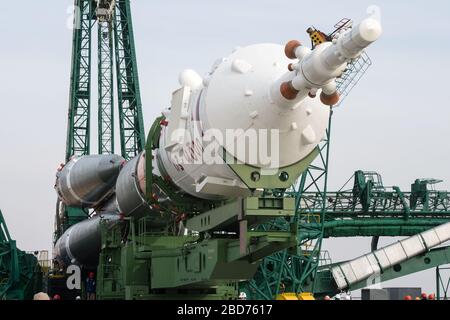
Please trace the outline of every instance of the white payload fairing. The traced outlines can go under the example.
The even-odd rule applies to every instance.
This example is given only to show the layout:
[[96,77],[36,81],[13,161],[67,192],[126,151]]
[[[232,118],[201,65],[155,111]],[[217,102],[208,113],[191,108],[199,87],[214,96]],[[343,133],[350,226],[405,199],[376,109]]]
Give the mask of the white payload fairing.
[[[311,156],[325,136],[331,107],[339,101],[335,80],[344,72],[349,62],[380,37],[382,30],[380,22],[373,18],[368,18],[361,23],[337,36],[333,41],[320,44],[312,50],[293,40],[285,46],[274,44],[258,44],[235,49],[231,55],[216,62],[210,72],[203,78],[190,69],[180,74],[181,88],[174,92],[170,109],[164,111],[159,146],[151,155],[141,154],[124,165],[119,172],[115,170],[121,158],[113,158],[107,182],[114,181],[118,212],[126,216],[154,215],[154,225],[163,226],[171,218],[161,215],[146,199],[146,155],[153,158],[153,175],[157,175],[170,182],[179,192],[204,200],[215,200],[230,199],[251,194],[254,190],[237,174],[228,161],[243,164],[256,169],[251,180],[258,181],[260,174],[269,175],[301,162]],[[105,181],[88,178],[98,176],[95,165],[83,173],[84,177],[75,177],[74,161],[80,168],[82,163],[92,161],[89,156],[72,159],[58,175],[56,187],[61,200],[69,205],[101,208],[102,195],[94,192],[95,198],[77,202],[66,200],[74,198],[74,190],[66,186],[66,181],[99,181],[98,189],[106,190]],[[155,195],[159,201],[171,201],[170,197],[155,185]],[[288,179],[287,173],[282,172],[279,180]],[[96,190],[92,184],[81,189]],[[72,252],[63,248],[59,252]],[[65,243],[72,243],[63,236]]]
[[[285,47],[274,44],[259,44],[236,49],[231,55],[218,61],[203,79],[192,70],[184,71],[180,76],[181,88],[174,92],[170,110],[164,111],[167,121],[163,126],[158,149],[154,155],[154,174],[161,175],[172,182],[180,190],[195,197],[210,200],[227,199],[248,194],[248,187],[226,163],[209,163],[205,156],[206,144],[216,143],[225,154],[220,155],[257,168],[267,169],[269,175],[272,169],[290,166],[306,158],[325,137],[331,105],[339,101],[335,80],[345,71],[348,62],[362,53],[364,49],[380,37],[382,30],[379,21],[369,17],[357,26],[343,33],[332,42],[324,43],[311,50],[296,41],[290,41]],[[126,215],[132,215],[134,210],[141,211],[148,205],[144,199],[145,189],[145,153],[126,164],[119,177],[116,190],[119,207]],[[259,134],[265,129],[278,132],[277,140],[259,136],[256,147],[248,144],[247,140],[253,131]],[[278,151],[265,162],[260,152],[263,148]],[[226,139],[232,131],[232,139]],[[319,99],[317,90],[322,90]],[[209,136],[207,143],[204,136]]]

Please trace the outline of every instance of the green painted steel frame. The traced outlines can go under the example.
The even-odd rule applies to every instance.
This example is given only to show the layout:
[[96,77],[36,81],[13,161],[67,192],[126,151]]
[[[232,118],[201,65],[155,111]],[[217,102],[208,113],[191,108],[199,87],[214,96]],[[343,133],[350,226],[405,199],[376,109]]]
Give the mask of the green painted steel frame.
[[68,127],[66,149],[66,162],[74,155],[84,155],[89,154],[90,144],[90,118],[91,96],[91,47],[92,39],[91,35],[93,23],[92,0],[75,0],[75,17],[73,35],[72,62],[70,92],[70,102],[68,116]]
[[[90,128],[91,118],[91,87],[92,33],[94,22],[94,14],[93,1],[89,0],[74,0],[74,16],[71,73],[70,88],[70,100],[69,104],[67,134],[65,161],[68,162],[74,156],[88,155],[90,152],[91,132]],[[64,208],[64,219],[59,219],[59,206],[57,200],[56,221],[60,223],[56,228],[54,235],[54,242],[72,225],[71,222],[79,222],[77,208]],[[77,213],[74,217],[70,214]]]
[[[263,231],[276,230],[283,231],[290,230],[292,222],[296,225],[298,246],[297,250],[284,250],[266,258],[262,262],[254,278],[250,281],[241,283],[241,290],[247,293],[249,298],[253,299],[272,300],[279,294],[285,292],[302,292],[303,288],[310,287],[314,280],[319,265],[323,260],[322,243],[324,232],[324,219],[327,196],[328,163],[331,137],[331,125],[333,112],[331,110],[325,139],[319,147],[319,156],[302,175],[297,186],[293,186],[293,191],[286,194],[295,197],[295,218],[290,220],[278,219],[270,222],[261,227]],[[312,216],[303,205],[303,194],[314,190],[322,204],[322,211]],[[304,232],[314,236],[306,240],[301,236]],[[304,224],[308,221],[314,221],[314,224]]]
[[120,125],[121,155],[128,160],[134,157],[140,152],[144,150],[145,144],[145,136],[138,73],[130,4],[130,0],[116,0],[116,5],[114,15],[114,29],[116,68],[117,77],[118,101]]
[[41,275],[37,259],[34,255],[26,253],[18,249],[16,245],[16,241],[12,240],[2,213],[0,209],[0,300],[6,299],[9,300],[17,300],[32,299],[33,294],[41,289],[40,287],[42,284],[39,278]]
[[[98,88],[99,92],[98,105],[98,127],[99,153],[113,153],[114,149],[113,76],[113,46],[115,50],[116,75],[118,94],[118,99],[121,151],[122,156],[127,159],[131,159],[144,149],[145,137],[135,47],[130,5],[129,0],[117,0],[112,21],[99,22],[98,31],[98,49],[99,61]],[[95,3],[90,0],[75,0],[75,22],[73,34],[72,68],[71,75],[69,116],[66,149],[66,162],[74,155],[86,155],[90,153],[91,78],[92,32],[96,19],[95,12]]]
[[115,141],[114,136],[114,97],[113,74],[113,59],[114,55],[113,50],[113,28],[112,21],[98,21],[98,98],[98,154],[114,154]]
[[[123,241],[123,226],[116,226],[111,230],[102,224],[102,248],[97,275],[98,286],[97,291],[99,299],[144,299],[167,298],[236,299],[238,295],[236,279],[244,279],[252,276],[256,270],[261,259],[273,253],[295,246],[296,242],[295,228],[284,232],[256,232],[248,228],[252,221],[279,216],[281,214],[291,216],[295,215],[293,198],[282,199],[282,203],[267,201],[260,201],[256,198],[248,198],[204,213],[204,222],[192,221],[193,225],[198,224],[211,223],[207,231],[215,230],[224,231],[229,225],[213,219],[228,215],[235,224],[239,224],[240,230],[239,237],[218,233],[207,238],[201,231],[199,235],[185,236],[176,236],[153,230],[152,219],[148,216],[138,219],[126,218],[130,231],[127,235],[129,241]],[[260,206],[264,206],[259,210],[254,209]],[[207,216],[214,217],[206,220]]]
[[[300,268],[300,275],[296,284],[294,284],[294,292],[301,292],[305,291],[303,288],[307,282],[313,281],[312,292],[314,292],[316,274],[321,261],[322,242],[324,237],[324,227],[328,187],[328,178],[331,135],[331,129],[333,112],[333,108],[330,108],[330,112],[328,126],[326,133],[326,139],[320,147],[320,151],[318,165],[311,165],[307,172],[302,176],[297,193],[296,220],[297,218],[299,252],[298,255],[303,262],[299,264]],[[320,211],[318,216],[312,216],[310,211],[302,205],[305,193],[314,189],[319,196],[319,204]],[[304,232],[312,232],[316,237],[307,240],[309,244],[301,237]],[[308,226],[304,223],[313,220],[315,226]],[[309,184],[307,183],[309,177]]]
[[0,209],[0,299],[5,296],[6,293],[17,280],[18,282],[19,273],[19,269],[17,255],[17,249],[14,242],[11,238],[5,221]]
[[[411,190],[411,192],[405,192],[396,186],[390,188],[386,187],[380,182],[375,183],[367,177],[375,175],[379,176],[378,173],[357,171],[349,181],[354,177],[355,181],[352,189],[344,190],[345,186],[340,191],[334,192],[328,192],[328,197],[325,212],[325,220],[329,221],[344,220],[369,219],[376,218],[380,219],[389,218],[395,218],[407,220],[412,219],[422,219],[422,221],[437,219],[450,219],[450,192],[425,189],[418,195],[416,190]],[[319,214],[322,209],[322,199],[320,193],[308,192],[303,194],[303,200],[304,204],[312,214]]]

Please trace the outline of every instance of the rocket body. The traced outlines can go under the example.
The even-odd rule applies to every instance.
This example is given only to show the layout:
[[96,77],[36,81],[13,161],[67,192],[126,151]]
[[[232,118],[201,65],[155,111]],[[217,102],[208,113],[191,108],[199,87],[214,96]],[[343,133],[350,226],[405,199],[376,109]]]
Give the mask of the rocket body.
[[[268,170],[282,168],[296,164],[307,157],[325,137],[331,105],[338,101],[335,79],[343,73],[350,61],[381,36],[381,27],[378,21],[368,18],[352,29],[346,31],[332,42],[324,43],[311,50],[299,44],[292,47],[273,44],[259,44],[237,49],[229,56],[218,60],[203,79],[192,70],[186,70],[180,76],[181,88],[174,92],[170,109],[165,111],[166,122],[162,128],[158,150],[152,154],[154,173],[173,183],[180,191],[195,197],[207,200],[231,199],[235,197],[248,195],[250,190],[230,167],[224,159]],[[118,181],[118,206],[124,214],[142,213],[141,209],[146,206],[143,196],[145,192],[145,154],[140,154],[140,159],[127,164]],[[219,156],[214,158],[209,152],[215,144]],[[292,92],[291,96],[285,94],[283,87],[286,83]],[[322,90],[320,97],[316,94],[318,90]],[[275,138],[269,133],[276,132]],[[134,188],[124,187],[128,184]]]

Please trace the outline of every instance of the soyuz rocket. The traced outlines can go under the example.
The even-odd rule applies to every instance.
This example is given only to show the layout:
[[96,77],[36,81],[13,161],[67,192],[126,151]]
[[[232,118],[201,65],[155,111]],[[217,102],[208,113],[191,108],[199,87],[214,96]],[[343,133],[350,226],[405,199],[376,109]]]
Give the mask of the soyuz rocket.
[[[274,165],[259,157],[250,158],[246,141],[248,131],[276,130],[278,140],[276,156],[276,166],[281,168],[293,165],[309,156],[325,137],[331,107],[340,101],[335,81],[346,69],[349,62],[357,57],[383,34],[379,20],[369,17],[357,25],[336,36],[333,41],[320,44],[312,50],[297,41],[290,41],[284,46],[276,44],[259,44],[238,48],[228,57],[218,60],[203,79],[193,70],[183,71],[179,78],[181,88],[173,93],[171,108],[163,112],[166,120],[162,125],[158,149],[152,153],[153,170],[151,174],[159,176],[170,182],[177,191],[202,200],[229,200],[252,192],[227,163],[194,161],[205,147],[204,143],[189,145],[186,153],[186,137],[203,137],[206,132],[213,131],[225,138],[230,130],[241,133],[233,136],[233,141],[224,141],[215,137],[211,139],[236,161],[262,169],[272,170]],[[68,206],[92,209],[97,213],[92,217],[69,228],[56,243],[54,253],[56,259],[64,265],[75,263],[86,266],[96,266],[100,249],[100,219],[113,224],[125,216],[150,216],[155,227],[162,227],[174,220],[173,216],[163,214],[145,200],[146,188],[145,151],[127,162],[119,155],[91,155],[72,158],[58,173],[55,188],[61,202]],[[158,201],[171,202],[171,198],[155,185],[154,193]],[[244,150],[230,146],[245,145]],[[262,149],[261,143],[255,149]],[[268,140],[267,144],[275,143]]]

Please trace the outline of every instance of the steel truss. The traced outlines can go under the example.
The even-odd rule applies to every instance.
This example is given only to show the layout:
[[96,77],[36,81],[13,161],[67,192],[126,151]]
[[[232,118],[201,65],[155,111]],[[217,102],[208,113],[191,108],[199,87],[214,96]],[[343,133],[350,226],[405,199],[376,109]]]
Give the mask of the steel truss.
[[[73,38],[72,65],[70,91],[70,100],[68,116],[68,127],[66,149],[66,163],[74,156],[88,155],[91,151],[91,106],[92,52],[94,29],[96,22],[98,29],[97,38],[98,62],[98,154],[113,154],[115,147],[115,100],[117,101],[121,155],[128,160],[144,150],[145,144],[144,128],[134,38],[131,15],[130,0],[75,0],[75,12]],[[56,220],[55,240],[59,238],[71,225],[75,224],[89,216],[84,210],[76,208],[62,208],[58,205]],[[114,84],[116,80],[117,97],[114,93]]]

